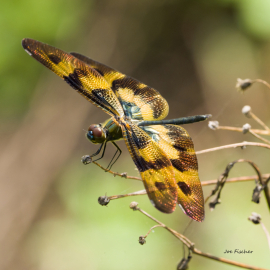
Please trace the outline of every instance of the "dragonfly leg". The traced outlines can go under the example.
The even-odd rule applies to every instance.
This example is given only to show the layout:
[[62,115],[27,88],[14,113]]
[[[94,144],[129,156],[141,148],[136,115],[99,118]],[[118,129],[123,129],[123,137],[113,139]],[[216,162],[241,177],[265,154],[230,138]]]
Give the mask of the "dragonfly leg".
[[[117,144],[113,141],[112,142],[113,144],[117,149],[112,159],[106,169],[109,170],[110,170],[115,163],[118,159],[122,153],[122,151]],[[119,153],[114,162],[111,161],[113,161],[115,157],[118,152],[119,152]]]
[[91,155],[91,157],[96,156],[98,153],[99,155],[99,153],[101,150],[103,146],[104,145],[103,151],[101,157],[93,161],[96,161],[102,159],[104,155],[106,148],[107,142],[105,141],[104,143],[103,142],[101,146],[95,154]]

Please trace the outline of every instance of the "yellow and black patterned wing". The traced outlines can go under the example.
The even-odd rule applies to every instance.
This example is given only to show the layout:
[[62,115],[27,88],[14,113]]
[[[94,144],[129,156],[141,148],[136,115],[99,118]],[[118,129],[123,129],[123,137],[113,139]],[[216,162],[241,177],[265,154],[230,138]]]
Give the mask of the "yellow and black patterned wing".
[[179,205],[188,216],[197,221],[202,221],[204,218],[204,202],[203,193],[198,174],[198,164],[192,140],[185,129],[179,126],[173,125],[154,125],[152,126],[148,126],[142,127],[166,154],[170,160],[174,169],[175,178],[177,186],[178,196],[178,201]]
[[136,125],[131,123],[124,123],[122,126],[122,130],[125,141],[132,158],[140,173],[147,193],[152,204],[160,211],[166,213],[170,213],[175,210],[177,199],[177,188],[175,180],[174,171],[173,166],[163,150],[158,145],[149,135]]
[[94,69],[77,58],[61,50],[35,40],[29,39],[23,39],[22,44],[23,48],[34,58],[55,73],[73,87],[78,92],[88,100],[105,111],[112,116],[120,115],[120,116],[124,115],[122,107],[118,99],[110,87],[107,81]]
[[107,66],[86,57],[80,54],[76,53],[70,53],[74,56],[88,64],[92,68],[96,70],[99,74],[105,78],[111,88],[119,99],[122,105],[125,112],[125,115],[137,120],[159,120],[163,119],[168,115],[169,107],[166,100],[161,96],[159,92],[152,88],[142,83],[137,80],[127,76]]

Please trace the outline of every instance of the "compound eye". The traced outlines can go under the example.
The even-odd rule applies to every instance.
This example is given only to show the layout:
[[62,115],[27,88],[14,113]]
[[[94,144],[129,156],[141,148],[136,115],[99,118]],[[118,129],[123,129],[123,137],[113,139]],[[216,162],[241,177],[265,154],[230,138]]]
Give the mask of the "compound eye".
[[93,134],[94,138],[101,138],[103,134],[103,133],[102,129],[98,126],[96,126],[93,130]]
[[93,140],[99,139],[103,137],[103,131],[100,125],[93,124],[89,126],[87,136],[93,143]]
[[96,127],[98,126],[95,124],[93,124],[89,126],[88,131],[92,131],[92,133],[95,128]]

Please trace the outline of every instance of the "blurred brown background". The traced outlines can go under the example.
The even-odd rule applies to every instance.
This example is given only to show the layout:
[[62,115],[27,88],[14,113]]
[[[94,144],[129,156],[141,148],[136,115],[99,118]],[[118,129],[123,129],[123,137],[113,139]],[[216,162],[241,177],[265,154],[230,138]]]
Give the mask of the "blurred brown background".
[[[129,209],[129,202],[137,200],[142,208],[179,232],[183,232],[189,221],[179,208],[173,215],[164,215],[152,207],[147,197],[126,198],[111,202],[108,207],[101,207],[97,202],[98,196],[130,193],[144,188],[141,182],[112,177],[93,165],[84,166],[80,161],[82,155],[95,153],[97,146],[86,141],[84,133],[90,124],[103,122],[108,116],[85,100],[55,75],[28,56],[21,46],[21,40],[26,37],[32,38],[60,48],[65,51],[76,51],[102,63],[106,64],[155,88],[165,97],[170,105],[169,118],[209,113],[222,124],[240,127],[248,121],[241,113],[243,105],[250,105],[255,113],[269,125],[270,90],[261,85],[255,85],[243,95],[235,90],[236,78],[259,78],[270,81],[270,2],[266,0],[208,0],[204,1],[168,0],[127,1],[121,0],[78,1],[28,0],[24,1],[6,1],[1,3],[0,18],[1,35],[0,74],[0,110],[1,116],[0,169],[0,269],[58,270],[85,269],[175,269],[182,256],[182,245],[163,229],[157,228],[148,236],[146,246],[138,245],[138,237],[146,233],[154,223],[141,215]],[[203,223],[192,223],[186,234],[200,250],[230,259],[263,267],[270,267],[269,250],[265,236],[260,226],[255,226],[246,220],[253,211],[261,214],[266,227],[270,228],[269,212],[263,196],[259,205],[250,202],[254,183],[227,184],[222,194],[222,203],[211,213],[206,205],[206,217]],[[215,179],[225,168],[228,162],[241,158],[251,159],[258,165],[262,173],[269,173],[269,151],[258,148],[224,150],[198,156],[201,181]],[[206,122],[185,126],[193,139],[197,150],[244,141],[255,141],[251,135],[236,134],[231,132],[209,130]],[[123,153],[113,169],[120,172],[127,171],[131,176],[138,174],[123,142],[120,142]],[[194,255],[189,269],[235,269],[227,265],[222,265]],[[252,169],[247,164],[237,164],[230,176],[254,175]],[[239,249],[254,250],[251,255],[224,254],[225,249]],[[115,150],[110,145],[101,164],[107,166]],[[260,128],[255,122],[249,121],[253,128]],[[212,187],[204,188],[205,197]]]

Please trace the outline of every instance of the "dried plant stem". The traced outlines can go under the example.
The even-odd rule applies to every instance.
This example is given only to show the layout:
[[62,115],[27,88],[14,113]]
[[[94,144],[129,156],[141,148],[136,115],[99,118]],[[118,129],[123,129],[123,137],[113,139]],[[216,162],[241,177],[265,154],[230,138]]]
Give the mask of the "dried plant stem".
[[250,110],[249,115],[251,118],[252,118],[258,123],[266,130],[269,132],[270,132],[270,128],[259,118],[251,111]]
[[[134,180],[142,181],[141,177],[129,176],[125,173],[120,173],[109,170],[108,170],[102,166],[98,163],[94,161],[92,161],[92,162],[103,170],[112,174],[115,176],[123,177],[124,178]],[[227,179],[226,182],[230,183],[234,182],[251,181],[259,178],[258,177],[257,175],[251,175],[253,176],[236,177]],[[209,180],[201,182],[202,186],[213,185],[217,183],[217,180],[215,179],[213,180]],[[128,196],[139,195],[146,194],[141,192],[145,191],[143,190],[141,191],[140,191],[124,195],[122,195],[123,196]],[[270,174],[264,174],[261,176],[265,179],[269,177],[270,177]],[[115,199],[113,195],[109,198],[114,199]],[[121,195],[114,195],[117,196],[121,196]]]
[[260,223],[266,235],[269,247],[270,250],[270,236],[268,231],[265,226],[261,221]]
[[252,130],[249,130],[249,134],[250,133],[257,138],[268,144],[270,144],[270,141],[253,132]]
[[[234,131],[238,132],[243,133],[243,128],[232,127],[228,126],[217,126],[216,129],[219,130],[227,130]],[[249,130],[253,132],[254,133],[264,135],[270,135],[270,130],[255,129],[251,129]]]
[[145,238],[149,235],[152,230],[158,227],[163,227],[165,226],[159,224],[157,225],[156,225],[150,228],[150,229],[146,235],[143,237]]
[[269,83],[268,83],[265,81],[260,79],[257,79],[253,80],[253,82],[257,82],[261,83],[265,85],[270,89],[270,87]]
[[156,219],[146,212],[138,207],[137,207],[133,210],[137,210],[139,211],[143,214],[157,223],[161,226],[163,227],[171,233],[181,241],[190,249],[192,250],[194,246],[194,244],[187,238],[183,235],[172,229],[168,227],[164,224]]
[[146,191],[147,190],[143,190],[135,192],[131,193],[118,195],[113,195],[108,197],[109,200],[117,199],[127,197],[140,195],[144,195],[147,194]]
[[95,161],[90,162],[93,163],[99,167],[106,172],[108,172],[114,175],[114,176],[118,176],[128,179],[130,179],[142,181],[143,180],[139,177],[132,176],[128,176],[127,173],[122,173],[114,172],[105,168]]
[[197,155],[200,154],[211,152],[219,150],[227,149],[232,148],[242,147],[249,146],[253,146],[262,147],[270,149],[270,145],[261,143],[249,142],[241,142],[243,143],[238,143],[227,145],[222,146],[218,147],[211,148],[199,151],[196,152]]
[[208,253],[205,253],[194,247],[194,243],[191,242],[188,238],[174,230],[170,228],[155,218],[153,217],[143,210],[136,206],[131,209],[136,210],[140,212],[157,223],[159,224],[159,226],[163,227],[167,230],[187,246],[192,253],[214,260],[224,263],[236,266],[247,269],[258,270],[267,270],[267,269],[256,267],[241,263],[230,260],[212,255]]
[[211,193],[205,200],[205,202],[207,202],[209,198],[217,193],[219,193],[214,201],[210,203],[210,208],[214,209],[215,205],[219,203],[219,199],[221,191],[227,179],[229,173],[235,164],[243,162],[246,162],[253,167],[254,170],[256,171],[260,186],[263,188],[268,207],[270,211],[270,195],[269,190],[267,185],[269,180],[269,177],[268,179],[264,181],[261,174],[259,169],[255,163],[251,161],[243,159],[240,159],[235,161],[228,164],[224,172],[225,173],[222,173],[218,179],[217,186],[213,189]]
[[[240,147],[247,146],[247,145],[254,146],[264,147],[270,149],[270,145],[260,143],[246,142],[241,142],[243,143],[239,143],[228,145],[207,149],[200,151],[196,152],[196,154],[200,154],[210,152],[219,150],[223,149]],[[96,162],[94,161],[91,162],[98,166],[105,171],[110,173],[116,176],[124,177],[124,178],[136,180],[141,181],[141,178],[138,177],[128,176],[127,173],[117,173],[110,170],[105,169],[105,168]],[[139,195],[146,194],[141,191],[141,192],[136,193],[132,193],[124,195],[116,195],[110,197],[112,197],[111,199],[121,198],[129,196]],[[270,192],[268,186],[266,185],[264,189],[265,196],[268,204],[270,210]],[[259,179],[262,185],[265,184],[260,180],[262,179]]]
[[[237,177],[232,178],[228,178],[226,181],[226,183],[231,183],[238,182],[249,181],[258,180],[258,176],[256,175],[251,176]],[[217,183],[217,182],[216,178],[215,180],[209,180],[201,182],[202,186],[213,185]],[[270,174],[263,174],[262,177],[263,179],[267,179],[270,175]]]
[[[240,142],[242,143],[238,143],[227,145],[211,148],[199,151],[196,152],[197,155],[220,150],[232,148],[242,147],[249,146],[253,146],[262,147],[270,149],[270,145],[261,143],[249,142]],[[139,177],[132,176],[128,176],[127,173],[120,173],[109,170],[108,170],[95,161],[91,161],[91,163],[93,163],[99,167],[106,172],[108,172],[114,175],[114,176],[118,176],[129,179],[141,181],[143,180]],[[246,181],[252,180],[251,179],[244,177],[240,177],[238,178],[232,178],[227,180],[227,182]],[[216,180],[208,180],[210,181],[206,181],[202,182],[202,185],[207,185],[216,184]],[[253,178],[253,176],[249,176],[247,177]]]
[[[226,183],[233,183],[238,182],[251,181],[258,180],[258,176],[256,175],[251,176],[237,177],[232,178],[228,178],[226,181]],[[142,190],[135,192],[126,194],[114,195],[108,197],[109,200],[111,200],[128,197],[142,195],[147,195],[146,190]],[[214,185],[217,184],[217,180],[216,179],[214,180],[209,180],[201,182],[202,186]],[[266,179],[270,177],[270,174],[263,174],[261,178]],[[132,179],[132,177],[128,178],[131,179]],[[136,179],[137,181],[137,178]]]
[[214,256],[208,253],[201,252],[201,251],[195,248],[194,247],[193,253],[194,253],[201,256],[211,259],[228,264],[229,264],[243,268],[247,269],[258,270],[266,270],[268,269],[252,266],[242,263],[237,262],[224,258]]

